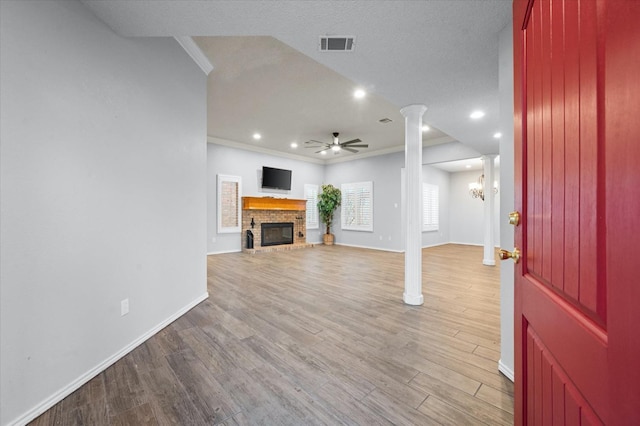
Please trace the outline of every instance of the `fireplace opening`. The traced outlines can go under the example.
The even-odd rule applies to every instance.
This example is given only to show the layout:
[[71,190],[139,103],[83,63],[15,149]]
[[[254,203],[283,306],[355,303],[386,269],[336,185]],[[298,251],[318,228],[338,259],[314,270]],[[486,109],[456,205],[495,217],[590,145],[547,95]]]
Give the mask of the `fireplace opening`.
[[261,224],[261,246],[267,246],[287,244],[293,244],[294,239],[293,226],[294,225],[291,221],[290,223],[265,223]]

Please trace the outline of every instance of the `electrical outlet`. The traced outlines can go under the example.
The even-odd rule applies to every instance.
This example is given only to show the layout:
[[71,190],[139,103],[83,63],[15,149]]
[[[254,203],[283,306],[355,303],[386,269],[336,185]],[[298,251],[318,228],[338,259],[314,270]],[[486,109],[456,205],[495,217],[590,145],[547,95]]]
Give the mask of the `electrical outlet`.
[[129,300],[128,298],[121,301],[121,316],[127,315],[129,312]]

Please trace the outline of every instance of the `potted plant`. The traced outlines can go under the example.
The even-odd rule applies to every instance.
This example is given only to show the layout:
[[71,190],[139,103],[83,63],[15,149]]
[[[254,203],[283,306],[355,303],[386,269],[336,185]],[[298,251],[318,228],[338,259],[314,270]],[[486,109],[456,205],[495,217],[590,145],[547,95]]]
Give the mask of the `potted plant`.
[[322,191],[319,195],[318,208],[320,217],[326,225],[326,232],[323,237],[324,245],[332,245],[334,241],[334,236],[331,232],[331,227],[335,210],[341,204],[341,190],[330,184],[326,184],[321,186]]

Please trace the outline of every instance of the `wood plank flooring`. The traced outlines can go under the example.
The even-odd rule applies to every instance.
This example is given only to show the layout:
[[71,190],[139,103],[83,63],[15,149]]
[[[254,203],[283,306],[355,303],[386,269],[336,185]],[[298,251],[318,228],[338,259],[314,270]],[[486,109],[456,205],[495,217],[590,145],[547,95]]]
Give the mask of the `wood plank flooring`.
[[208,288],[210,297],[34,421],[32,425],[384,425],[511,425],[513,421],[513,384],[496,370],[499,354],[499,267],[482,266],[482,247],[447,245],[423,250],[424,306],[414,307],[403,304],[403,254],[339,246],[318,246],[304,250],[255,254],[234,253],[208,256]]

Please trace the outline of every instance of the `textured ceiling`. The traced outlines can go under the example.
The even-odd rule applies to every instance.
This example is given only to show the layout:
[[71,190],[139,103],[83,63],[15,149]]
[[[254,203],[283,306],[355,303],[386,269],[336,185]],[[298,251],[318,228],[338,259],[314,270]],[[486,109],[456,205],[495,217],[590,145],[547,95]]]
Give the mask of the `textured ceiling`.
[[[215,66],[208,79],[208,132],[210,137],[246,144],[255,148],[265,148],[318,159],[333,159],[337,155],[332,151],[317,153],[320,149],[317,144],[304,144],[310,140],[332,142],[332,132],[339,132],[341,142],[359,138],[369,148],[358,148],[360,155],[402,150],[404,146],[404,119],[397,108],[376,94],[370,94],[362,99],[355,99],[353,95],[356,85],[350,80],[272,37],[194,37],[197,44]],[[424,145],[448,142],[454,140],[435,129],[424,133]],[[354,158],[354,153],[339,151],[338,156]],[[258,142],[251,137],[257,131],[262,137]],[[387,117],[391,122],[383,124],[378,121]],[[290,147],[293,142],[299,145],[295,148]]]
[[[182,1],[140,0],[134,1],[84,0],[85,4],[118,33],[127,36],[228,36],[229,45],[207,38],[195,39],[211,57],[216,75],[209,80],[210,90],[226,91],[220,83],[230,72],[234,84],[241,84],[232,69],[244,69],[247,76],[262,68],[265,84],[255,80],[243,90],[244,105],[235,105],[233,136],[216,123],[211,111],[223,107],[210,104],[209,131],[211,135],[248,143],[239,132],[252,133],[260,124],[261,116],[272,115],[262,121],[280,132],[274,140],[264,140],[265,146],[290,151],[289,143],[306,139],[330,140],[330,131],[340,131],[342,139],[388,132],[383,138],[391,147],[404,140],[399,108],[417,103],[428,106],[424,121],[481,153],[498,153],[498,141],[491,136],[499,130],[498,81],[498,33],[510,22],[511,2],[486,0],[464,1],[219,1]],[[353,52],[319,52],[319,35],[354,35],[357,43]],[[370,94],[364,101],[370,104],[352,104],[352,84],[364,87]],[[270,53],[249,54],[237,48],[248,41],[263,45]],[[388,129],[378,123],[380,112],[396,115]],[[487,115],[477,122],[469,119],[470,111],[483,109]],[[234,36],[269,36],[283,42],[285,46],[267,37],[250,37],[243,40]],[[286,60],[295,62],[288,71],[277,73],[276,68],[287,69]],[[228,92],[220,98],[233,105],[232,94]],[[282,117],[273,118],[273,111],[282,111]],[[300,75],[295,75],[295,67],[300,67]]]

